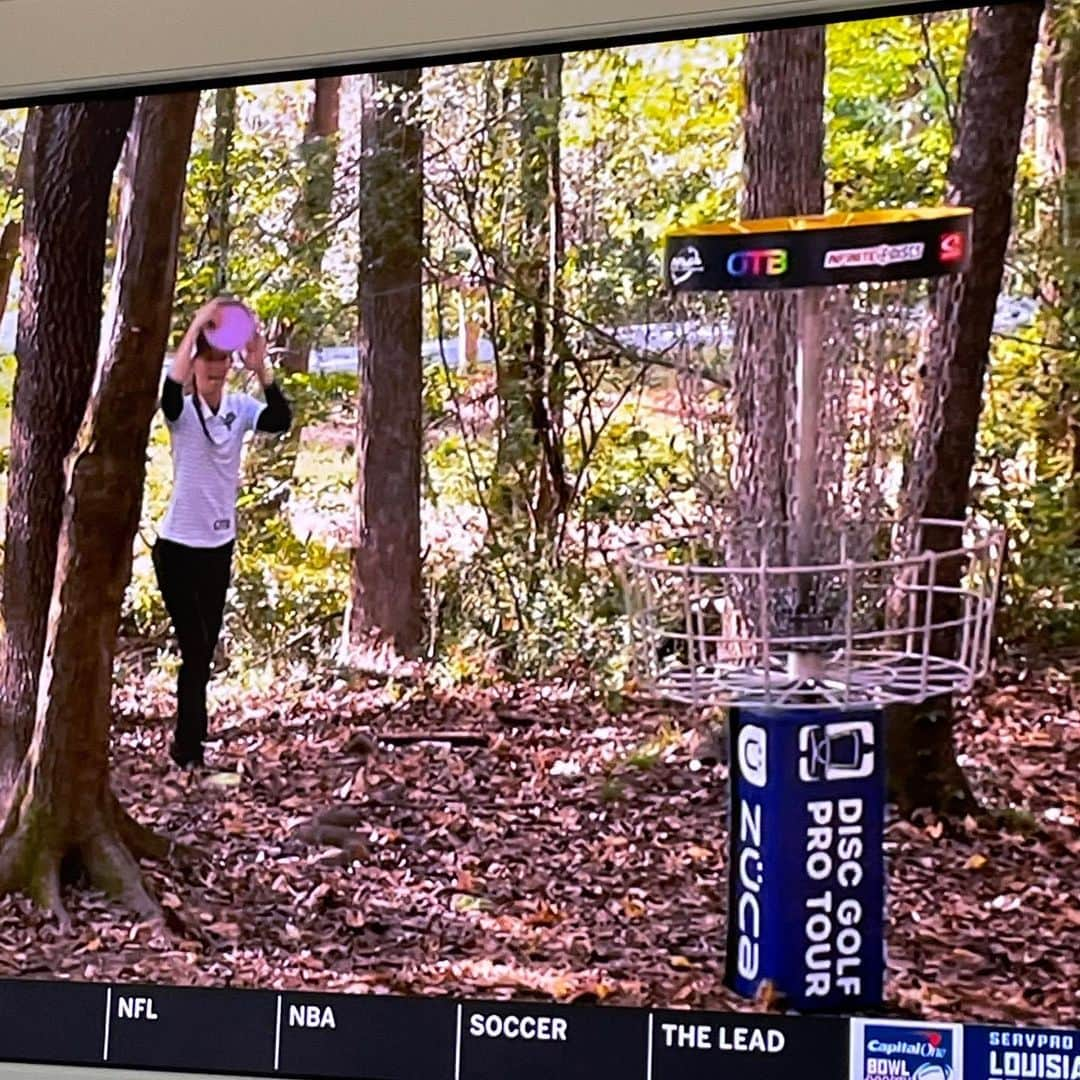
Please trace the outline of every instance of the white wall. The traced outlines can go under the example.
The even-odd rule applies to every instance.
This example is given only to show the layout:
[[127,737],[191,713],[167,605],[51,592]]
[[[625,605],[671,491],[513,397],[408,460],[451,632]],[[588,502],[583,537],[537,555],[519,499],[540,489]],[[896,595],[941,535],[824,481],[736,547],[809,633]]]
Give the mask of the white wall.
[[43,0],[0,0],[0,101],[71,90],[253,75],[363,62],[389,62],[415,56],[444,56],[472,51],[684,29],[758,19],[847,11],[862,13],[894,6],[899,0],[586,0],[398,0],[379,4],[348,0]]

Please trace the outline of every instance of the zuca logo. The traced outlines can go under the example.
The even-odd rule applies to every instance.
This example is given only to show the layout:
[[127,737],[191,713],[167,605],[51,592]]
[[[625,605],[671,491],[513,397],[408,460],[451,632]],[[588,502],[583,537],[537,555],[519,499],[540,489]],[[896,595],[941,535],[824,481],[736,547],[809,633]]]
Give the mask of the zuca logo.
[[947,233],[940,238],[939,247],[939,257],[942,262],[956,262],[963,258],[965,253],[965,237],[963,233]]
[[683,284],[695,275],[702,272],[705,267],[698,249],[691,245],[687,245],[671,258],[669,266],[669,273],[672,284],[677,285]]
[[740,730],[737,743],[739,769],[747,783],[760,788],[765,786],[767,778],[767,733],[761,726],[749,724]]
[[728,257],[726,265],[728,273],[735,277],[753,276],[757,277],[782,275],[788,268],[788,252],[784,249],[761,249],[757,250],[734,252]]

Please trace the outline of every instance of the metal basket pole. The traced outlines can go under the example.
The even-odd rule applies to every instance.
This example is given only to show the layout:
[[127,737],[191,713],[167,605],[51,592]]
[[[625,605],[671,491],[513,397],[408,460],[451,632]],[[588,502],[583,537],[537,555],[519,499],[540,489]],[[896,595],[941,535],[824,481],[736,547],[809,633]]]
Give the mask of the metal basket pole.
[[[798,340],[796,374],[797,409],[796,413],[795,466],[793,491],[795,510],[795,563],[801,569],[795,576],[797,603],[796,615],[812,616],[814,575],[808,571],[815,561],[815,539],[818,447],[821,412],[822,334],[824,289],[808,288],[799,292],[797,298],[797,328]],[[798,649],[789,653],[790,674],[799,679],[813,678],[821,670],[820,657],[814,652]]]

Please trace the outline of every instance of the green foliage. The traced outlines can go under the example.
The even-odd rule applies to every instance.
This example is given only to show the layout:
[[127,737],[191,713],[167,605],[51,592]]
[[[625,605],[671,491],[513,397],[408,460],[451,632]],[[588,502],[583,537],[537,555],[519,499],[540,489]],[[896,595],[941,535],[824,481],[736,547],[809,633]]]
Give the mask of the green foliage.
[[27,113],[27,109],[0,110],[0,227],[10,220],[19,220],[21,216],[21,195],[14,194],[13,187]]
[[[574,518],[560,547],[537,549],[527,531],[504,527],[486,535],[467,555],[429,556],[427,571],[438,616],[437,654],[459,678],[498,671],[520,675],[552,674],[569,668],[589,673],[598,688],[617,688],[623,676],[624,599],[618,572],[606,549],[618,550],[620,531],[662,518],[688,487],[688,462],[678,440],[648,426],[627,406],[611,420],[586,462],[581,438],[568,439],[568,462],[583,477]],[[494,454],[490,439],[469,439],[452,429],[426,454],[432,488],[444,499],[482,505],[483,496],[470,481],[469,458],[481,469]]]
[[623,601],[620,583],[607,566],[571,561],[541,568],[525,551],[509,550],[489,541],[472,558],[451,564],[436,576],[434,588],[441,630],[436,649],[444,669],[457,678],[479,678],[496,674],[544,677],[573,671],[601,688],[621,679],[623,671],[621,654]]
[[959,82],[968,32],[969,12],[958,11],[916,16],[833,23],[827,30],[826,164],[830,207],[835,210],[859,210],[882,206],[933,205],[943,200],[947,167],[953,139],[952,130],[959,99]]
[[[672,508],[672,502],[682,496],[690,497],[692,486],[687,449],[679,431],[667,434],[630,417],[620,417],[609,424],[591,459],[588,470],[589,481],[585,487],[581,501],[581,514],[587,520],[596,522],[605,530],[648,523]],[[571,462],[579,466],[582,448],[578,439],[570,442]]]
[[1032,343],[999,339],[992,352],[986,410],[980,432],[977,507],[1008,528],[1010,547],[998,626],[1011,639],[1036,639],[1048,646],[1075,641],[1080,633],[1080,477],[1076,470],[1076,442],[1080,437],[1080,351],[1047,348],[1040,337],[1047,329],[1045,322],[1034,330]]
[[288,324],[313,341],[350,339],[354,321],[330,276],[312,266],[309,249],[320,251],[334,234],[331,224],[321,219],[296,227],[310,199],[328,184],[333,188],[332,147],[326,143],[313,148],[302,145],[300,120],[306,95],[286,86],[238,89],[239,120],[224,169],[213,153],[213,112],[205,103],[189,160],[184,223],[181,230],[175,330],[179,335],[196,309],[218,290],[220,243],[207,227],[223,188],[229,189],[228,254],[225,291],[244,297],[267,325]]
[[348,585],[348,553],[315,538],[298,535],[289,515],[290,504],[299,498],[318,504],[334,499],[340,488],[340,475],[319,469],[300,480],[296,473],[303,429],[326,422],[355,398],[355,378],[347,375],[290,374],[281,376],[282,388],[293,409],[293,424],[287,436],[255,436],[248,450],[244,472],[244,483],[237,505],[237,535],[233,583],[236,596],[228,629],[236,650],[250,660],[314,658],[327,652],[338,632]]
[[572,54],[566,57],[564,122],[562,136],[565,181],[577,222],[568,254],[567,274],[573,310],[588,322],[607,326],[618,311],[618,322],[647,318],[663,295],[658,254],[661,238],[673,228],[729,218],[735,210],[739,185],[740,38],[726,37]]

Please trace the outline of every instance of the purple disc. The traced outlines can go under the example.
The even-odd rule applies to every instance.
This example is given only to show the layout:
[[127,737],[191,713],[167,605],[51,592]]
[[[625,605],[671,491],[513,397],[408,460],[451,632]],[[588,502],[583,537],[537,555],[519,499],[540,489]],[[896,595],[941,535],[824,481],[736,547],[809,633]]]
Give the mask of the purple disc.
[[254,317],[245,305],[236,300],[221,304],[215,318],[215,325],[205,331],[206,339],[212,347],[224,352],[234,352],[246,346],[255,333],[256,325]]

